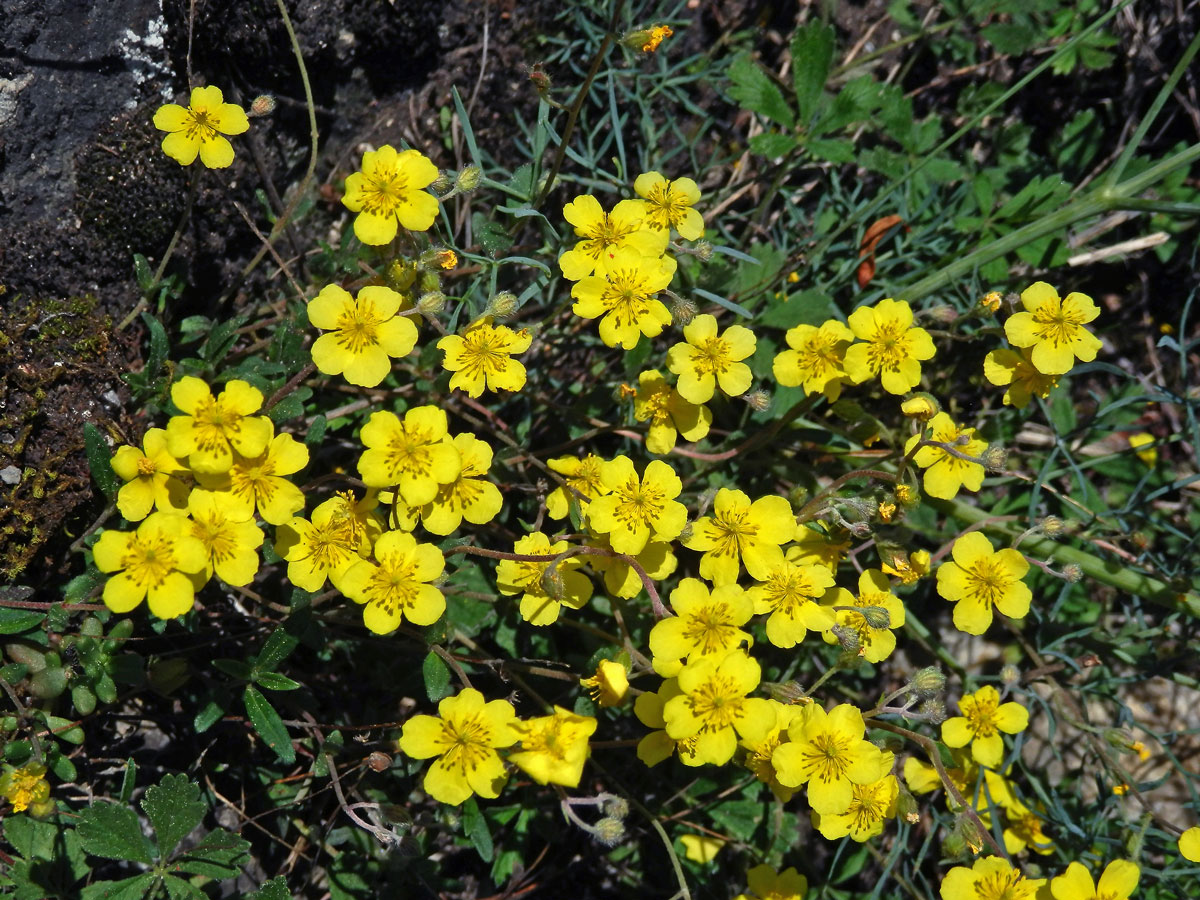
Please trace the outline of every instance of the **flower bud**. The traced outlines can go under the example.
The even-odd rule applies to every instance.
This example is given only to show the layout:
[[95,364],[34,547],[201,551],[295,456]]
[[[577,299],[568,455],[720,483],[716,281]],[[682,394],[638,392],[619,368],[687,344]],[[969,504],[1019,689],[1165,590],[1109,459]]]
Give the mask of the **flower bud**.
[[771,396],[767,391],[759,389],[747,393],[743,395],[743,399],[754,411],[761,412],[765,411],[770,408]]
[[482,171],[480,167],[473,165],[469,165],[460,171],[457,175],[455,182],[455,188],[463,192],[469,192],[475,190],[480,184],[482,177]]
[[878,606],[868,606],[855,609],[864,619],[869,627],[876,630],[885,630],[890,628],[891,620],[890,614],[886,608]]
[[444,270],[449,270],[455,268],[458,263],[458,258],[454,251],[448,248],[443,248],[435,252],[433,262],[439,267]]
[[610,817],[605,817],[596,822],[593,833],[596,839],[606,846],[613,847],[625,837],[626,829],[621,819]]
[[519,307],[518,298],[512,292],[505,291],[497,294],[491,298],[487,306],[485,314],[499,320],[508,319],[516,313]]
[[967,854],[967,846],[964,840],[957,833],[951,832],[941,841],[941,853],[944,858],[953,859],[962,857]]
[[1065,581],[1072,584],[1077,583],[1082,580],[1084,574],[1081,566],[1075,563],[1071,563],[1064,566],[1062,570],[1062,575]]
[[1002,294],[997,291],[991,291],[984,295],[979,301],[979,306],[988,312],[993,314],[999,311],[1002,299]]
[[694,246],[693,250],[696,256],[703,262],[707,262],[711,260],[714,252],[712,244],[707,241],[701,240]]
[[927,310],[925,314],[927,316],[936,323],[947,325],[954,323],[958,317],[958,312],[953,307],[946,305],[941,305]]
[[431,291],[421,295],[416,304],[418,310],[422,315],[429,316],[436,316],[444,308],[446,301],[445,295],[439,291]]
[[1042,534],[1049,538],[1054,539],[1063,535],[1067,524],[1061,518],[1051,515],[1042,519],[1039,525]]
[[1127,728],[1109,728],[1104,730],[1103,736],[1106,742],[1115,749],[1122,751],[1126,751],[1130,750],[1135,741],[1133,734]]
[[1006,685],[1014,685],[1020,682],[1022,676],[1018,667],[1010,663],[1003,666],[999,674],[1002,683]]
[[960,837],[972,854],[977,854],[983,849],[983,838],[979,828],[974,819],[963,813],[957,817],[954,828],[954,834]]
[[898,503],[906,509],[910,510],[919,505],[919,494],[909,484],[896,484],[893,491],[893,495],[897,503]]
[[395,291],[402,292],[409,290],[413,285],[416,278],[417,268],[415,264],[409,260],[397,259],[390,263],[384,273],[384,278],[387,286]]
[[613,795],[609,795],[603,805],[603,811],[608,816],[619,819],[623,819],[629,814],[629,806],[628,801],[621,797]]
[[923,392],[911,396],[901,404],[901,410],[904,415],[917,421],[926,422],[933,418],[940,410],[940,403],[930,394]]
[[528,78],[540,95],[547,95],[552,86],[552,79],[544,70],[542,63],[538,62],[528,69]]
[[836,637],[843,650],[852,654],[857,654],[861,648],[861,640],[857,631],[842,625],[834,625],[831,629],[831,633]]
[[920,821],[919,808],[916,799],[903,783],[899,783],[896,804],[897,814],[902,817],[911,825],[915,825]]
[[919,708],[919,711],[931,725],[939,725],[947,719],[946,711],[944,702],[938,698],[931,698],[922,702]]
[[987,470],[994,472],[1001,472],[1006,468],[1007,458],[1007,452],[1004,448],[992,445],[985,449],[980,458],[982,463]]
[[420,276],[419,287],[422,294],[440,290],[441,284],[440,276],[436,272],[430,271],[423,271]]
[[647,53],[656,51],[664,39],[673,35],[673,30],[667,25],[655,25],[648,28],[636,30],[625,34],[620,41],[630,49]]
[[440,171],[437,177],[428,188],[437,194],[442,194],[447,192],[453,187],[454,179],[449,172]]
[[938,696],[943,691],[946,681],[946,675],[936,666],[924,667],[913,675],[908,688],[922,699],[928,699]]
[[674,324],[681,327],[685,326],[691,322],[697,312],[697,308],[694,302],[689,298],[673,295],[670,311],[672,318]]
[[788,704],[795,704],[811,702],[810,698],[804,693],[800,685],[795,680],[784,683],[763,682],[762,686],[771,698],[781,703]]
[[272,113],[276,106],[276,101],[274,97],[265,94],[255,97],[246,113],[249,118],[259,117],[268,115]]
[[380,751],[374,751],[368,757],[367,764],[373,771],[378,772],[384,771],[390,767],[392,763],[392,757],[387,754]]
[[810,495],[810,491],[806,486],[797,484],[790,489],[787,495],[787,499],[794,509],[803,507]]
[[545,594],[557,601],[561,600],[565,593],[564,578],[557,565],[552,563],[543,571],[540,581],[541,587]]

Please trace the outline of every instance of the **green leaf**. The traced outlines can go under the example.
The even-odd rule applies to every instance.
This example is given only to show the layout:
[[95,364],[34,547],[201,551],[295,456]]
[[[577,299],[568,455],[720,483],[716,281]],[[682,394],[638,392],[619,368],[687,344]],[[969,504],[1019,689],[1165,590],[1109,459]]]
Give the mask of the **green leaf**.
[[301,684],[279,673],[273,672],[263,672],[254,676],[254,682],[262,687],[270,690],[285,691],[295,690],[301,687]]
[[85,423],[84,428],[85,449],[92,477],[106,498],[111,501],[115,500],[120,482],[111,465],[111,455],[108,443],[100,430],[92,423]]
[[45,719],[47,727],[51,730],[58,739],[75,744],[82,744],[84,737],[83,729],[71,720],[46,714]]
[[713,821],[738,840],[746,842],[750,841],[763,817],[763,805],[757,801],[743,800],[732,800],[720,804],[712,808],[709,813]]
[[801,123],[811,119],[815,113],[822,96],[824,86],[831,70],[834,48],[834,32],[831,26],[821,21],[812,21],[797,30],[791,41],[791,53],[793,72],[793,81]]
[[304,398],[302,394],[303,389],[298,389],[280,400],[269,409],[267,414],[274,423],[278,425],[300,417],[304,415]]
[[283,876],[277,876],[270,881],[264,884],[260,890],[248,896],[245,900],[293,900],[292,896],[287,887],[286,881]]
[[202,821],[207,806],[200,800],[200,787],[183,774],[166,775],[159,784],[147,789],[140,805],[154,826],[160,858],[167,859],[182,839],[187,835]]
[[262,693],[249,684],[244,690],[243,697],[245,707],[253,728],[282,761],[289,764],[295,761],[295,752],[289,736],[280,716]]
[[148,356],[142,374],[147,377],[155,377],[160,371],[167,358],[169,351],[169,344],[167,335],[163,326],[156,317],[144,312],[141,316],[143,322],[146,326],[150,336],[150,344]]
[[778,87],[762,69],[752,61],[748,54],[742,53],[735,58],[728,71],[732,84],[729,91],[729,96],[743,107],[759,114],[789,129],[795,126],[795,116]]
[[65,586],[63,590],[64,601],[68,603],[84,602],[93,589],[104,583],[108,577],[93,568],[71,579]]
[[282,661],[288,657],[300,643],[300,636],[311,626],[311,608],[306,606],[293,614],[271,633],[255,660],[253,668],[257,673],[274,671]]
[[249,663],[239,660],[223,658],[219,658],[212,661],[214,668],[235,679],[241,681],[247,681],[251,680],[253,672],[253,668]]
[[773,158],[783,156],[799,145],[798,139],[792,135],[773,132],[756,135],[749,140],[749,148],[754,153],[769,158]]
[[428,698],[432,702],[437,702],[452,693],[450,685],[451,679],[450,669],[436,652],[431,651],[425,658],[422,665],[422,672],[424,683]]
[[791,295],[782,300],[774,300],[762,311],[757,320],[757,324],[786,330],[800,324],[819,325],[829,318],[834,307],[830,296],[816,289],[810,289]]
[[46,617],[46,612],[38,610],[27,610],[5,607],[0,607],[0,634],[18,634],[38,626]]
[[133,256],[135,275],[140,291],[144,294],[148,292],[153,286],[153,273],[146,257],[136,252]]
[[120,790],[119,798],[122,803],[128,803],[132,795],[136,782],[137,765],[131,756],[127,760]]
[[149,865],[153,860],[153,845],[142,833],[137,814],[130,808],[123,805],[99,802],[80,811],[76,830],[85,851],[94,856],[139,862]]
[[825,139],[815,138],[805,142],[805,148],[814,156],[831,162],[840,163],[853,162],[855,158],[854,145],[851,141],[836,139]]
[[494,257],[505,252],[512,247],[513,242],[506,229],[498,223],[490,220],[480,212],[476,212],[473,217],[473,228],[476,238],[487,253]]
[[101,881],[93,883],[83,888],[80,894],[80,900],[142,900],[149,895],[151,886],[156,883],[158,876],[152,873],[145,873],[119,881]]
[[1033,46],[1038,41],[1038,33],[1032,26],[1022,24],[1001,22],[989,25],[980,30],[980,35],[1002,54],[1018,55],[1023,54]]
[[197,733],[202,733],[206,731],[221,718],[224,713],[224,707],[213,700],[209,700],[197,713],[194,719],[194,727]]
[[471,841],[483,862],[491,862],[494,851],[493,841],[485,818],[481,812],[473,795],[463,804],[463,824],[464,832]]
[[316,446],[320,444],[325,435],[328,424],[327,417],[323,414],[318,414],[306,431],[304,437],[304,444],[311,446]]
[[164,875],[161,882],[167,891],[167,895],[170,900],[208,900],[207,895],[189,882],[171,875]]
[[248,852],[250,845],[247,840],[224,829],[217,829],[204,836],[202,840],[175,861],[174,867],[181,871],[217,879],[235,878],[239,873],[241,866],[248,862],[250,857]]
[[199,352],[200,357],[215,368],[232,348],[238,338],[236,331],[245,324],[245,318],[239,316],[222,322],[216,323],[212,328]]

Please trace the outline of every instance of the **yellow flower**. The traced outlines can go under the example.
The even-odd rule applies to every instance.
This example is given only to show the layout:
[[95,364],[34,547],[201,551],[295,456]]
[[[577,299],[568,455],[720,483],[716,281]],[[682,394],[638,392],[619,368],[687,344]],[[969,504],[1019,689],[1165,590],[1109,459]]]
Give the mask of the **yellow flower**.
[[723,765],[733,757],[739,737],[752,741],[762,741],[774,723],[775,712],[768,700],[745,696],[761,683],[760,665],[739,648],[718,656],[701,656],[680,670],[677,680],[681,694],[667,701],[663,709],[666,733],[675,741],[694,738],[695,759],[682,758],[687,765],[707,764]]
[[309,460],[309,448],[289,434],[283,433],[274,437],[262,454],[248,458],[236,453],[228,473],[216,475],[199,475],[199,482],[206,488],[227,494],[229,503],[250,517],[256,511],[269,524],[278,526],[286,522],[305,505],[303,491],[283,476],[294,474],[305,467]]
[[347,177],[342,202],[350,211],[358,213],[354,223],[354,233],[362,243],[376,246],[388,244],[394,239],[400,226],[411,231],[426,231],[434,224],[438,211],[438,201],[433,195],[423,190],[438,178],[438,169],[429,159],[413,148],[398,152],[390,145],[383,145],[376,151],[368,151],[363,154],[361,170]]
[[797,705],[785,704],[773,699],[767,699],[775,711],[775,723],[762,739],[754,741],[743,739],[739,742],[747,751],[744,763],[760,782],[766,784],[781,803],[788,803],[798,788],[784,785],[780,782],[772,762],[772,758],[776,748],[789,740],[788,730],[793,722],[803,715],[803,707]]
[[447,412],[435,406],[427,405],[408,409],[402,420],[390,411],[378,411],[372,414],[360,432],[360,438],[367,449],[359,458],[358,469],[366,486],[382,488],[396,487],[401,500],[410,507],[421,506],[434,500],[440,485],[450,484],[459,476],[462,466],[460,454],[454,444],[442,441],[448,431]]
[[931,560],[929,552],[924,550],[919,550],[911,552],[907,559],[900,553],[892,557],[891,562],[881,562],[881,571],[885,574],[900,578],[904,585],[912,584],[928,574]]
[[700,199],[701,193],[694,179],[685,177],[669,181],[656,170],[638,176],[634,184],[634,191],[644,199],[643,210],[646,224],[651,228],[666,231],[673,227],[681,237],[688,240],[697,240],[704,235],[704,224],[700,213],[691,207]]
[[680,840],[684,848],[686,859],[701,864],[710,863],[727,842],[719,838],[689,833],[681,836]]
[[928,332],[913,325],[913,314],[909,303],[888,298],[880,301],[873,307],[860,307],[849,315],[848,324],[854,335],[866,343],[856,343],[847,349],[844,362],[845,371],[855,383],[862,383],[876,376],[880,377],[884,390],[893,394],[904,394],[919,383],[921,376],[920,362],[934,357],[934,347]]
[[666,383],[659,371],[651,370],[639,374],[639,384],[634,399],[634,416],[637,421],[650,421],[645,447],[651,454],[666,455],[675,447],[677,435],[682,435],[684,439],[693,442],[703,439],[708,433],[712,420],[712,414],[705,406],[694,404],[684,399],[675,388]]
[[[497,589],[506,596],[521,594],[520,615],[534,626],[550,625],[557,620],[563,604],[575,609],[581,609],[591,597],[592,587],[590,580],[578,570],[582,562],[580,556],[571,556],[558,561],[551,571],[551,561],[501,560],[496,567]],[[566,551],[570,547],[566,541],[551,542],[543,532],[534,532],[516,541],[513,554],[540,556],[555,556]]]
[[343,577],[354,563],[359,560],[359,549],[362,538],[358,524],[348,513],[346,499],[336,496],[321,503],[313,512],[310,520],[295,516],[278,530],[275,551],[288,562],[288,576],[294,585],[310,592],[320,590],[327,578],[340,590]]
[[591,677],[580,679],[581,685],[586,688],[593,701],[601,707],[613,707],[621,705],[627,699],[629,687],[628,670],[621,662],[604,659],[599,662],[595,674]]
[[253,522],[252,513],[231,500],[230,495],[196,488],[190,494],[188,504],[191,521],[191,533],[205,547],[206,563],[197,587],[208,580],[214,572],[226,584],[239,586],[250,584],[259,568],[258,548],[262,545],[264,538],[263,531]]
[[49,797],[50,787],[45,778],[46,768],[42,763],[30,762],[18,768],[6,767],[6,771],[0,778],[0,795],[9,801],[14,813],[20,813],[31,807],[46,803]]
[[[961,487],[974,492],[979,490],[985,473],[984,465],[959,457],[955,453],[977,458],[987,449],[987,442],[975,438],[975,429],[957,425],[947,413],[941,412],[931,419],[926,430],[926,439],[942,443],[954,449],[955,454],[943,447],[924,445],[913,454],[913,462],[924,470],[924,488],[930,496],[941,499],[953,499]],[[906,442],[905,452],[909,454],[921,439],[921,434],[915,434]],[[966,442],[960,442],[960,438],[966,438]]]
[[760,583],[749,588],[746,595],[753,601],[755,614],[770,613],[766,625],[767,638],[772,645],[785,649],[793,648],[804,639],[809,629],[825,633],[836,624],[836,617],[830,607],[819,605],[818,601],[834,583],[833,572],[821,565],[799,565],[784,558],[780,564],[770,569]]
[[[588,556],[589,566],[603,577],[606,590],[612,595],[627,599],[637,597],[645,587],[640,576],[624,558],[596,554]],[[672,575],[678,565],[678,560],[672,552],[670,542],[651,540],[634,558],[652,581],[661,581]],[[596,535],[589,538],[587,542],[590,546],[611,548],[607,535]]]
[[449,335],[440,339],[436,345],[445,353],[443,367],[454,374],[450,381],[450,388],[463,390],[472,398],[480,397],[485,388],[493,392],[504,390],[519,392],[526,383],[526,368],[519,362],[510,358],[511,354],[526,352],[532,341],[532,336],[528,330],[515,331],[503,325],[493,326],[491,317],[486,316],[468,325],[462,335]]
[[795,544],[787,550],[786,556],[789,561],[799,564],[811,564],[822,565],[835,572],[838,565],[849,551],[850,541],[849,532],[839,529],[818,530],[805,523],[798,525],[794,539]]
[[673,35],[673,31],[669,26],[663,25],[655,25],[646,32],[645,42],[641,48],[643,52],[655,52],[664,39]]
[[1128,900],[1136,889],[1140,878],[1140,869],[1137,864],[1128,860],[1118,859],[1110,862],[1103,871],[1097,884],[1088,871],[1080,862],[1070,862],[1065,873],[1052,879],[1050,883],[1050,890],[1054,900]]
[[783,565],[784,555],[781,546],[795,536],[796,518],[786,497],[766,496],[752,502],[743,491],[721,488],[715,498],[712,517],[702,517],[693,524],[692,535],[682,543],[685,547],[703,552],[699,568],[700,575],[717,585],[736,583],[742,564],[753,579],[765,580],[773,570]]
[[1033,365],[1030,348],[1025,348],[1018,351],[1002,348],[988,353],[984,361],[984,375],[989,382],[997,386],[1008,386],[1002,398],[1003,403],[1019,410],[1025,409],[1034,396],[1045,398],[1058,383],[1060,376],[1043,374]]
[[663,681],[656,693],[645,692],[637,696],[634,706],[635,715],[643,725],[654,730],[640,740],[637,749],[638,758],[648,767],[653,767],[678,751],[682,760],[689,765],[698,765],[693,761],[695,738],[688,738],[677,742],[666,733],[663,711],[667,702],[673,698],[681,695],[677,679],[670,678]]
[[860,710],[848,704],[840,704],[828,713],[814,702],[805,708],[802,716],[793,722],[789,729],[789,741],[780,745],[771,758],[781,784],[794,787],[807,783],[809,805],[819,814],[839,815],[849,810],[853,798],[852,785],[872,784],[887,774],[883,755],[878,747],[865,740],[865,724]]
[[1154,446],[1155,438],[1150,434],[1142,432],[1130,434],[1128,438],[1129,444],[1143,464],[1152,469],[1156,465],[1158,458],[1158,453]]
[[513,726],[521,742],[521,750],[509,753],[508,760],[540,784],[557,784],[569,787],[578,787],[584,764],[589,754],[588,739],[597,727],[597,719],[578,715],[555,705],[553,715],[515,722]]
[[94,562],[101,572],[114,573],[105,584],[102,600],[115,613],[129,613],[146,598],[152,614],[163,619],[175,618],[190,610],[194,602],[195,587],[188,576],[203,571],[207,561],[205,548],[190,532],[188,520],[179,514],[156,512],[145,519],[133,533],[105,530],[93,547]]
[[961,748],[970,744],[972,757],[981,765],[997,769],[1003,760],[1004,746],[1000,732],[1015,734],[1028,728],[1029,715],[1025,707],[1015,702],[1000,703],[1000,696],[995,687],[986,684],[973,694],[964,695],[958,702],[963,716],[948,718],[942,725],[942,740],[948,747]]
[[804,900],[807,893],[808,885],[806,878],[791,867],[779,873],[769,865],[761,864],[749,870],[747,877],[749,894],[741,894],[734,900]]
[[740,361],[751,356],[755,352],[756,340],[753,332],[743,326],[732,325],[719,337],[716,320],[712,315],[697,315],[683,330],[685,341],[675,344],[668,352],[668,368],[679,377],[676,390],[689,402],[701,404],[711,399],[717,387],[730,396],[739,396],[749,389],[752,378],[749,366]]
[[1007,861],[999,857],[989,856],[975,860],[972,868],[960,866],[952,868],[943,878],[940,888],[941,900],[1036,900],[1047,879],[1029,879]]
[[832,403],[840,396],[843,385],[849,381],[844,365],[846,351],[854,339],[854,333],[844,324],[836,320],[828,320],[819,327],[805,324],[798,325],[788,330],[785,336],[789,348],[776,355],[773,362],[773,374],[779,384],[785,386],[801,386],[806,395],[821,393]]
[[1194,826],[1184,831],[1181,835],[1178,841],[1178,848],[1181,855],[1188,861],[1200,863],[1200,826]]
[[593,195],[580,195],[563,208],[564,217],[574,228],[576,235],[583,238],[574,248],[563,253],[558,261],[565,278],[571,281],[578,281],[592,275],[602,277],[611,270],[620,251],[629,251],[633,258],[646,257],[653,261],[662,257],[667,247],[669,234],[665,231],[657,231],[647,226],[643,200],[624,200],[619,202],[610,213],[606,214],[598,200]]
[[421,626],[433,625],[446,609],[445,598],[441,591],[428,583],[441,576],[445,565],[443,554],[436,546],[417,542],[410,534],[391,530],[380,537],[373,548],[377,563],[360,559],[353,563],[341,578],[339,589],[354,602],[365,605],[363,616],[365,627],[377,634],[388,634],[395,630],[404,619]]
[[1030,588],[1022,581],[1030,566],[1021,553],[1012,549],[994,550],[989,540],[982,533],[975,531],[958,538],[952,547],[952,560],[941,564],[937,571],[937,590],[940,595],[955,604],[953,615],[955,627],[968,634],[979,635],[986,631],[993,619],[993,607],[1010,618],[1023,618],[1028,612],[1032,597]]
[[482,693],[468,687],[455,696],[443,699],[438,706],[439,716],[417,715],[405,722],[398,745],[400,750],[408,756],[420,759],[438,757],[426,773],[423,784],[426,792],[441,803],[460,805],[474,793],[486,798],[497,798],[505,780],[504,766],[496,750],[511,746],[519,738],[515,729],[515,710],[507,700],[495,700],[485,703]]
[[849,835],[853,841],[862,843],[882,832],[884,819],[895,818],[899,786],[896,777],[890,773],[894,760],[892,752],[883,752],[881,767],[885,774],[878,780],[865,784],[851,784],[851,803],[843,813],[822,814],[814,811],[812,816],[815,825],[826,840],[835,840]]
[[646,467],[643,477],[639,478],[630,459],[623,455],[604,463],[601,474],[603,483],[610,493],[592,500],[588,510],[588,523],[597,533],[608,534],[613,549],[620,553],[639,554],[650,540],[671,541],[678,537],[686,524],[687,512],[685,507],[674,499],[682,491],[682,482],[670,466],[659,460],[653,460]]
[[1001,293],[997,291],[991,291],[984,295],[979,301],[979,305],[982,309],[994,314],[999,310],[1003,297]]
[[415,346],[418,334],[416,326],[408,316],[398,315],[403,299],[399,293],[385,286],[373,285],[363,287],[355,298],[338,285],[328,285],[306,305],[310,324],[327,332],[318,337],[311,349],[313,363],[323,374],[334,375],[342,374],[350,384],[367,387],[379,385],[391,370],[391,358],[405,357]]
[[[860,644],[860,654],[867,662],[876,663],[890,656],[896,645],[894,630],[903,626],[906,618],[903,604],[891,591],[889,579],[878,569],[867,569],[859,577],[857,597],[842,587],[826,593],[821,605],[829,607],[836,617],[838,624],[855,632]],[[831,630],[822,634],[826,643],[837,643],[837,637]]]
[[[621,247],[612,251],[604,273],[592,276],[584,276],[572,287],[573,313],[585,319],[601,318],[599,332],[602,341],[609,347],[621,346],[625,350],[633,349],[642,335],[655,338],[672,320],[671,313],[656,295],[670,284],[678,264],[673,259],[644,256],[636,249]],[[646,230],[646,234],[666,234]]]
[[273,433],[271,420],[264,416],[252,416],[262,407],[263,397],[260,391],[241,379],[230,380],[215,400],[208,385],[200,379],[192,376],[184,376],[171,387],[171,399],[184,414],[171,417],[167,427],[167,450],[178,459],[187,458],[190,468],[198,474],[217,474],[228,472],[232,465],[234,451],[248,457],[258,456],[265,451]]
[[1069,371],[1077,358],[1084,363],[1094,360],[1102,344],[1084,325],[1099,316],[1099,310],[1090,297],[1078,292],[1071,293],[1064,299],[1060,299],[1056,290],[1048,283],[1038,281],[1021,293],[1021,301],[1024,311],[1016,313],[1005,322],[1005,333],[1010,343],[1017,347],[1032,347],[1031,362],[1038,371],[1046,375],[1060,375]]
[[573,457],[561,457],[548,460],[547,465],[551,470],[564,476],[565,484],[556,488],[547,497],[546,502],[547,514],[554,519],[562,519],[568,516],[572,502],[581,507],[581,514],[586,513],[587,505],[582,503],[583,500],[590,500],[607,492],[601,478],[601,471],[604,461],[602,457],[590,453],[581,458]]
[[745,591],[734,583],[714,588],[711,594],[704,582],[694,578],[683,578],[670,595],[670,604],[676,615],[661,620],[654,625],[648,638],[655,671],[666,677],[676,676],[683,667],[682,659],[686,658],[689,662],[704,656],[723,656],[726,652],[752,640],[749,633],[741,629],[753,615],[753,605]]
[[1049,855],[1055,850],[1055,844],[1044,834],[1042,817],[1009,794],[1002,803],[999,798],[994,798],[1005,810],[1005,825],[1003,836],[1006,851],[1010,854],[1016,854],[1029,849],[1041,855]]
[[491,521],[500,511],[503,499],[496,485],[482,478],[488,473],[493,457],[492,447],[468,432],[451,437],[444,437],[443,441],[453,444],[459,453],[462,467],[455,480],[439,486],[435,498],[420,508],[421,521],[426,529],[437,535],[449,535],[459,527],[463,519],[473,524],[484,524]]
[[161,144],[165,154],[185,166],[193,163],[198,155],[207,168],[224,168],[229,166],[235,157],[232,145],[223,135],[236,135],[246,132],[250,125],[242,106],[224,102],[222,91],[214,86],[193,88],[187,108],[172,103],[161,106],[154,114],[153,124],[159,130],[168,132]]
[[167,431],[153,427],[144,434],[142,451],[133,446],[120,446],[112,458],[112,469],[125,483],[118,492],[117,507],[123,517],[130,522],[141,521],[155,508],[161,511],[183,512],[187,507],[188,485],[180,479],[189,475],[188,469],[167,451]]

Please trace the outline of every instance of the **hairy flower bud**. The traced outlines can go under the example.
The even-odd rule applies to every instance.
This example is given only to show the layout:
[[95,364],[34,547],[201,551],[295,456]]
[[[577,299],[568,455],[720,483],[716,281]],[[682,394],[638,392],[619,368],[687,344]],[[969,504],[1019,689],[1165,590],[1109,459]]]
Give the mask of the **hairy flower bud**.
[[810,495],[808,488],[803,485],[794,485],[787,494],[787,498],[794,510],[804,506]]
[[247,117],[251,118],[265,116],[271,114],[274,110],[276,106],[276,101],[274,97],[265,94],[255,97],[247,111]]
[[544,95],[548,93],[552,86],[552,79],[545,71],[542,63],[538,62],[528,69],[528,78],[540,95]]
[[381,772],[389,768],[392,762],[392,757],[389,755],[380,751],[374,751],[368,757],[368,765],[374,772]]
[[616,845],[625,837],[626,829],[621,819],[610,817],[605,817],[596,822],[593,833],[596,839],[606,846],[611,847]]
[[387,286],[392,289],[401,292],[409,290],[415,282],[417,271],[416,265],[408,260],[398,259],[391,262],[385,270],[384,277]]
[[1042,534],[1049,538],[1055,539],[1063,535],[1066,525],[1063,519],[1052,515],[1042,519],[1039,525]]
[[492,297],[487,306],[485,314],[499,320],[508,319],[516,313],[519,307],[518,298],[511,292],[505,291],[499,293]]
[[707,262],[711,260],[714,252],[712,244],[707,241],[702,240],[697,243],[694,248],[695,255],[703,262]]
[[557,565],[552,563],[543,571],[540,581],[541,588],[552,599],[559,601],[564,597],[565,591],[564,578]]
[[469,165],[460,171],[457,175],[455,182],[455,188],[463,192],[469,192],[475,190],[480,184],[482,177],[482,171],[480,167],[473,165]]
[[696,304],[691,299],[673,294],[670,309],[673,323],[680,327],[685,326],[691,322],[697,312]]
[[664,39],[671,36],[674,32],[668,25],[654,25],[647,28],[628,32],[621,38],[621,42],[631,50],[649,53],[656,51]]
[[420,274],[419,287],[422,294],[441,290],[441,283],[440,276],[434,271],[425,271]]
[[1007,462],[1007,452],[1004,448],[992,445],[988,447],[981,456],[981,461],[985,468],[993,472],[1000,472],[1005,469]]
[[440,195],[450,190],[454,184],[454,177],[448,172],[440,171],[437,177],[429,187],[430,190]]
[[936,666],[924,667],[914,674],[909,684],[909,689],[918,695],[921,700],[928,699],[938,696],[943,691],[946,681],[946,675]]
[[1064,566],[1062,570],[1062,577],[1069,583],[1078,583],[1083,577],[1083,572],[1082,567],[1075,563],[1071,563]]
[[1018,667],[1010,663],[1003,666],[999,674],[1002,683],[1006,685],[1016,685],[1021,679],[1021,673]]
[[852,654],[857,654],[861,648],[861,641],[857,631],[841,625],[834,625],[831,629],[831,633],[836,637],[843,650]]
[[956,818],[954,829],[954,834],[960,837],[972,854],[977,854],[983,849],[983,838],[978,826],[973,818],[963,813]]
[[897,814],[902,817],[910,824],[917,824],[920,820],[919,808],[916,799],[903,783],[899,783],[896,805]]
[[901,404],[901,410],[904,415],[917,421],[926,422],[933,418],[941,409],[937,400],[930,394],[922,392],[914,395]]
[[785,704],[808,703],[809,699],[797,681],[790,681],[785,683],[763,682],[762,686],[771,698]]
[[609,795],[603,805],[603,810],[607,816],[619,819],[623,819],[629,814],[629,806],[628,801],[621,797],[613,795]]
[[444,308],[446,301],[445,295],[439,291],[431,291],[421,295],[416,304],[418,310],[422,315],[429,316],[436,316]]
[[856,607],[855,611],[862,615],[868,626],[876,630],[882,630],[890,628],[891,622],[891,618],[890,614],[886,608],[878,606],[867,606],[865,607]]
[[919,712],[924,716],[931,725],[939,725],[947,719],[947,715],[944,702],[938,698],[932,698],[923,701],[919,708]]
[[758,412],[766,411],[770,406],[771,398],[769,392],[759,389],[744,394],[742,398],[752,409]]

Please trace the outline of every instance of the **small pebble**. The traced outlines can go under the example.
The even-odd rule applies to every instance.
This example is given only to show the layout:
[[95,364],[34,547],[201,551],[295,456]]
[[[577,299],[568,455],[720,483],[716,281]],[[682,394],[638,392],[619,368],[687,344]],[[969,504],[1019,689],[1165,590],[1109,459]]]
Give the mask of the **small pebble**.
[[22,473],[21,469],[14,465],[10,465],[0,470],[0,481],[8,485],[14,485],[19,484],[22,478]]

